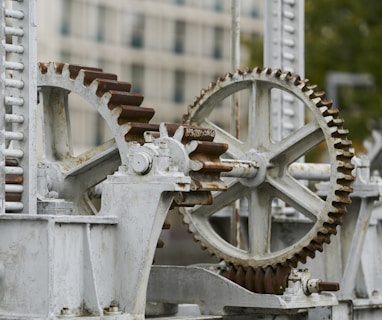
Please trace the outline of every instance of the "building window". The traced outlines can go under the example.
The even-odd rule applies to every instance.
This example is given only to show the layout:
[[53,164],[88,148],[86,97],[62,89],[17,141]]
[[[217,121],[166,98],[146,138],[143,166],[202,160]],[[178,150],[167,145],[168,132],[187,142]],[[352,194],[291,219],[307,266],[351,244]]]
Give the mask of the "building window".
[[214,38],[213,53],[213,57],[216,59],[222,59],[223,55],[224,34],[224,31],[222,27],[214,27]]
[[184,93],[185,91],[185,73],[184,71],[176,70],[174,76],[174,93],[173,100],[177,103],[181,103],[185,101]]
[[103,42],[105,41],[106,23],[106,7],[102,5],[99,5],[97,9],[97,27],[96,40],[99,42]]
[[144,45],[145,22],[144,16],[141,14],[134,14],[128,18],[132,19],[131,20],[131,38],[130,45],[135,48],[142,48]]
[[251,16],[254,18],[257,18],[259,15],[259,11],[257,6],[255,4],[252,8],[251,12]]
[[71,20],[72,4],[72,0],[65,0],[67,1],[62,1],[62,9],[61,14],[62,12],[61,19],[61,34],[64,35],[69,35],[71,30]]
[[218,12],[224,11],[223,10],[223,1],[219,0],[215,0],[214,6],[214,10]]
[[131,67],[131,78],[132,92],[144,94],[144,66],[139,64],[133,64]]
[[184,5],[186,1],[184,0],[174,0],[175,4],[180,5]]
[[177,20],[176,22],[175,20],[175,35],[174,48],[174,52],[178,54],[184,53],[185,49],[186,28],[186,27],[185,23],[186,22]]

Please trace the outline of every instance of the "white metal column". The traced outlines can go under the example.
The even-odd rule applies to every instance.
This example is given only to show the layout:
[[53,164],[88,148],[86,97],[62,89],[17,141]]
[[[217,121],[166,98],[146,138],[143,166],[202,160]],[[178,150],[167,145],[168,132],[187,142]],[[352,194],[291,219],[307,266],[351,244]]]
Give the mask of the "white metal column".
[[[5,88],[4,81],[0,81],[0,144],[0,214],[5,213],[5,154],[4,156],[5,148],[5,102],[4,98],[5,92]],[[5,79],[5,69],[4,65],[5,57],[5,41],[3,41],[5,38],[5,0],[1,1],[0,14],[0,37],[1,41],[0,46],[0,80]]]
[[[304,0],[265,0],[265,7],[264,50],[264,65],[273,68],[278,68],[282,70],[297,74],[302,78],[304,77]],[[302,125],[304,120],[304,113],[301,104],[299,103],[288,94],[276,92],[272,97],[272,105],[275,106],[272,111],[273,115],[273,124],[272,133],[274,138],[278,140]]]
[[1,111],[4,117],[0,123],[2,134],[2,158],[12,159],[17,162],[16,166],[5,166],[5,173],[2,173],[2,183],[5,175],[23,175],[23,183],[6,185],[0,191],[4,200],[4,192],[20,193],[21,201],[6,201],[1,212],[20,212],[32,214],[37,213],[36,192],[36,119],[37,95],[37,49],[36,26],[36,0],[2,1],[1,46],[2,69],[1,74],[3,80],[2,84]]

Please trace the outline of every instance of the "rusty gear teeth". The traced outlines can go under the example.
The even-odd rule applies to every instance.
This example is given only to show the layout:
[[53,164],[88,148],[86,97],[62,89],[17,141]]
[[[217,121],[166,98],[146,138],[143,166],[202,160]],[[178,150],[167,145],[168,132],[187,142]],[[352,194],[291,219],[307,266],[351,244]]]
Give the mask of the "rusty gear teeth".
[[[103,72],[101,68],[93,68],[85,66],[52,62],[48,63],[39,63],[40,74],[45,77],[51,73],[57,76],[61,76],[64,81],[66,76],[73,82],[82,80],[82,85],[90,91],[93,90],[96,96],[103,100],[111,114],[111,118],[117,121],[107,124],[111,127],[119,126],[123,136],[119,139],[120,143],[134,141],[142,144],[145,142],[144,133],[150,131],[159,138],[159,124],[149,123],[155,113],[154,109],[140,106],[145,98],[140,94],[130,92],[131,86],[129,82],[118,81],[117,75]],[[228,170],[220,161],[219,156],[227,150],[226,145],[213,142],[215,134],[214,130],[176,124],[166,124],[169,136],[173,136],[176,130],[181,126],[185,128],[181,142],[187,146],[191,144],[190,161],[200,163],[199,168],[194,168],[191,173],[193,194],[188,195],[184,194],[179,196],[177,205],[193,205],[197,203],[210,203],[212,198],[210,191],[225,189],[225,185],[220,179],[220,172]]]
[[[336,151],[336,163],[333,167],[341,175],[336,178],[337,187],[334,191],[335,197],[330,203],[333,207],[320,227],[316,228],[316,233],[309,241],[281,259],[260,266],[240,265],[234,266],[230,264],[224,275],[254,292],[263,293],[282,294],[286,286],[287,277],[291,267],[296,267],[299,262],[305,262],[308,256],[313,257],[316,251],[322,251],[324,243],[329,243],[331,234],[336,234],[336,226],[341,223],[341,216],[346,213],[346,204],[350,203],[349,193],[353,191],[349,185],[353,179],[350,172],[354,169],[350,161],[353,155],[351,142],[346,139],[347,131],[342,128],[343,121],[338,118],[338,109],[332,109],[332,100],[324,100],[325,92],[318,92],[316,86],[309,84],[309,80],[301,80],[299,76],[267,68],[261,69],[257,67],[252,70],[238,71],[233,74],[229,73],[209,85],[208,89],[202,89],[200,94],[188,108],[188,112],[183,118],[187,125],[191,124],[193,116],[197,109],[201,108],[205,99],[213,90],[218,91],[220,87],[229,85],[231,81],[239,81],[244,77],[255,79],[260,78],[264,81],[278,81],[278,86],[288,85],[299,89],[304,96],[313,101],[323,117],[328,117],[327,122],[328,128],[332,128],[333,146]],[[73,81],[81,81],[83,86],[94,93],[97,98],[103,101],[114,122],[108,124],[112,126],[118,126],[123,133],[119,143],[130,141],[144,143],[144,132],[159,132],[159,125],[149,123],[155,113],[154,109],[141,107],[144,96],[130,92],[131,87],[130,83],[118,81],[116,75],[102,72],[102,69],[76,65],[69,65],[61,63],[40,63],[39,67],[42,77],[51,73]],[[190,160],[199,163],[199,167],[189,174],[193,181],[193,191],[190,195],[180,194],[178,205],[190,205],[211,200],[211,190],[223,190],[224,187],[220,179],[220,173],[227,170],[221,163],[219,158],[227,149],[226,145],[213,142],[214,138],[207,135],[203,137],[188,137],[184,135],[181,142],[189,148]],[[191,220],[185,216],[185,222],[189,224],[189,230],[194,233],[194,237],[213,254],[230,262],[230,257],[221,256],[219,252],[211,248],[209,244],[205,243],[195,227],[191,224]]]
[[274,268],[270,267],[264,268],[255,268],[249,267],[245,268],[241,266],[235,267],[234,265],[230,265],[221,273],[224,277],[253,292],[263,294],[275,294],[279,295],[283,294],[287,285],[288,279],[291,269],[289,266],[283,266],[279,265]]

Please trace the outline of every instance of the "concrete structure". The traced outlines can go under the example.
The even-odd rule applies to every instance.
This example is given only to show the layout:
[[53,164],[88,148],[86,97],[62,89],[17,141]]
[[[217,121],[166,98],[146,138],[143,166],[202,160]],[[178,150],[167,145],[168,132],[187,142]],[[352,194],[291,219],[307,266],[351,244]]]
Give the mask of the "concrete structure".
[[[155,107],[157,121],[179,122],[188,104],[192,103],[195,96],[213,80],[231,70],[231,1],[215,0],[152,0],[140,1],[128,0],[124,1],[90,0],[38,0],[38,57],[40,61],[58,61],[100,67],[106,72],[116,73],[120,80],[132,81],[132,91],[144,94],[145,98],[144,106]],[[99,118],[93,109],[84,107],[84,103],[77,103],[76,120],[81,126],[73,124],[73,135],[77,140],[79,150],[98,143],[107,136]],[[263,33],[263,10],[264,2],[260,0],[241,0],[241,34],[245,37]],[[243,47],[241,59],[243,66],[247,66],[247,54]]]

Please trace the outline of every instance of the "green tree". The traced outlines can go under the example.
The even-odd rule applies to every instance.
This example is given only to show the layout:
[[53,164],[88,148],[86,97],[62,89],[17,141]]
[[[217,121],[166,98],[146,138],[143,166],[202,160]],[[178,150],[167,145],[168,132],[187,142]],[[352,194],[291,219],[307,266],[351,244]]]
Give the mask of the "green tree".
[[372,129],[379,129],[382,118],[382,60],[380,56],[382,52],[382,25],[380,21],[382,14],[382,0],[371,0],[366,3],[356,0],[305,0],[305,65],[306,75],[312,82],[317,84],[321,87],[325,87],[325,78],[328,71],[336,71],[352,73],[366,73],[372,75],[375,79],[375,88],[356,88],[344,87],[339,89],[339,103],[340,115],[345,121],[345,126],[350,132],[349,136],[358,150],[362,148],[362,141],[369,136]]
[[[349,137],[353,142],[358,153],[362,148],[363,140],[369,137],[372,129],[382,129],[382,25],[381,21],[382,13],[382,0],[371,0],[366,3],[358,0],[305,0],[305,74],[312,84],[317,84],[320,88],[325,89],[327,72],[340,72],[369,74],[375,78],[375,84],[374,88],[360,87],[356,88],[346,87],[339,87],[339,103],[340,115],[345,121],[345,126],[350,132]],[[262,65],[262,40],[260,36],[254,36],[253,39],[244,39],[243,43],[250,49],[250,65]]]

